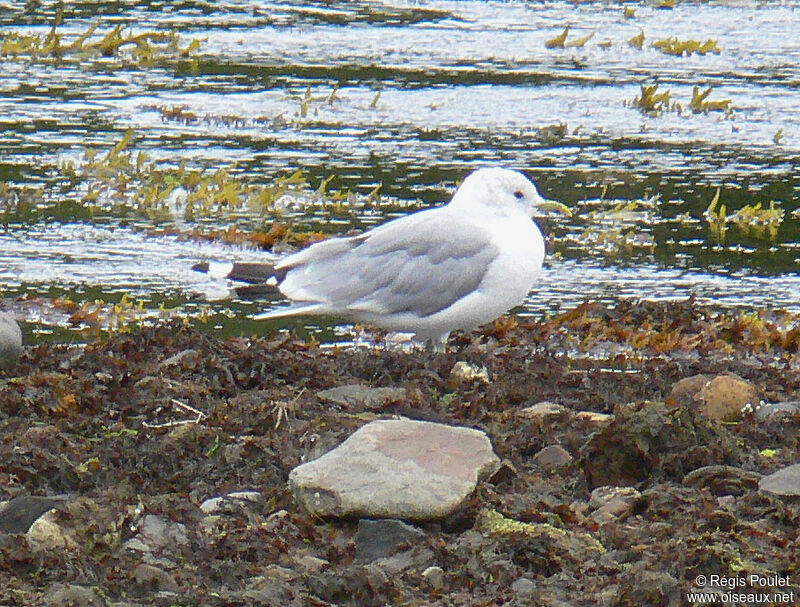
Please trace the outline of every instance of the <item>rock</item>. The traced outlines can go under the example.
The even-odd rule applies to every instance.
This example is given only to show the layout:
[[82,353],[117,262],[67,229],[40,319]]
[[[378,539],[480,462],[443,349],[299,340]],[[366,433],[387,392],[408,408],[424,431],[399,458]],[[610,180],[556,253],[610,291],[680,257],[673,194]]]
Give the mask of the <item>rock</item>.
[[105,607],[105,602],[97,592],[92,588],[70,584],[54,588],[49,594],[48,598],[47,605],[51,607]]
[[0,509],[0,532],[5,533],[20,534],[27,533],[34,522],[45,513],[66,501],[68,496],[61,495],[57,496],[18,496],[7,502]]
[[704,488],[708,490],[715,496],[729,495],[734,496],[740,496],[759,487],[761,475],[755,472],[747,471],[737,467],[721,465],[712,465],[698,468],[686,474],[682,480],[682,484],[689,487]]
[[202,358],[199,352],[194,349],[186,349],[166,359],[159,364],[159,369],[163,370],[171,366],[176,366],[183,370],[188,370],[195,369],[202,362]]
[[519,598],[526,598],[531,596],[534,592],[536,588],[535,583],[531,580],[525,577],[521,577],[511,584],[511,589]]
[[398,520],[390,519],[373,520],[360,519],[355,540],[355,557],[356,561],[368,562],[391,556],[399,551],[408,549],[413,542],[418,542],[426,537],[425,533],[417,528]]
[[438,566],[430,566],[422,572],[422,576],[434,590],[438,590],[444,587],[444,570]]
[[171,553],[183,546],[188,545],[189,541],[185,525],[177,523],[158,515],[147,514],[140,518],[135,526],[136,534],[121,545],[124,549],[146,554],[154,553],[157,555],[162,552]]
[[304,555],[296,561],[303,571],[307,573],[315,573],[321,571],[330,564],[329,561],[310,555]]
[[759,420],[765,420],[777,417],[791,417],[800,413],[800,401],[786,401],[775,403],[765,403],[755,408],[755,418]]
[[472,492],[479,481],[491,475],[500,463],[488,438],[482,431],[428,422],[403,419],[399,420],[378,420],[363,426],[338,447],[315,460],[298,466],[290,473],[289,482],[296,500],[306,509],[320,516],[357,516],[367,518],[396,518],[410,520],[442,519],[455,511]]
[[606,425],[614,420],[614,415],[591,411],[580,411],[575,414],[576,419],[596,425]]
[[759,490],[774,494],[783,497],[800,496],[800,464],[795,464],[784,468],[774,473],[764,477],[759,482]]
[[484,367],[480,367],[464,361],[459,361],[454,364],[451,370],[446,383],[447,389],[454,390],[463,384],[479,383],[488,384],[490,380],[488,370]]
[[393,403],[404,400],[407,396],[407,392],[404,388],[388,387],[375,388],[356,384],[349,384],[317,392],[317,396],[324,402],[330,402],[347,408],[356,407],[363,407],[370,410],[379,410]]
[[560,415],[568,411],[565,407],[557,403],[547,401],[543,401],[532,405],[528,406],[518,411],[518,413],[521,417],[541,419]]
[[752,412],[758,405],[760,400],[757,391],[750,383],[735,375],[720,375],[711,380],[700,392],[699,397],[701,404],[701,410],[710,418],[725,421],[739,421],[748,404]]
[[712,377],[708,375],[701,374],[683,378],[674,384],[667,399],[667,403],[673,406],[687,406],[692,404],[706,385],[711,381]]
[[137,584],[159,591],[163,591],[177,593],[180,589],[176,580],[171,574],[163,570],[148,564],[142,563],[135,567],[132,573],[133,578]]
[[751,411],[755,411],[759,403],[758,393],[752,384],[733,374],[725,374],[711,378],[706,375],[697,375],[682,379],[674,385],[667,401],[671,404],[677,406],[689,406],[695,403],[703,413],[710,418],[725,421],[737,421],[741,419],[743,413],[749,405]]
[[11,315],[4,312],[0,312],[0,370],[9,369],[17,363],[22,354],[22,335],[20,327]]
[[261,493],[257,491],[239,491],[229,493],[225,495],[208,498],[200,505],[200,509],[207,514],[216,514],[225,511],[227,507],[237,502],[257,502],[261,497]]
[[55,520],[55,514],[53,510],[49,510],[36,520],[32,524],[26,534],[26,539],[33,550],[46,550],[50,549],[61,550],[73,550],[77,548],[77,544],[70,534],[61,527]]
[[641,497],[641,493],[633,487],[603,486],[593,490],[590,496],[589,502],[589,506],[595,510],[590,517],[599,523],[604,523],[624,515],[630,512],[635,504]]
[[492,474],[487,478],[487,482],[497,485],[502,483],[509,482],[518,476],[518,472],[511,462],[507,460],[503,460]]
[[535,454],[532,459],[534,463],[548,470],[552,470],[572,461],[573,457],[562,447],[556,444],[545,447]]

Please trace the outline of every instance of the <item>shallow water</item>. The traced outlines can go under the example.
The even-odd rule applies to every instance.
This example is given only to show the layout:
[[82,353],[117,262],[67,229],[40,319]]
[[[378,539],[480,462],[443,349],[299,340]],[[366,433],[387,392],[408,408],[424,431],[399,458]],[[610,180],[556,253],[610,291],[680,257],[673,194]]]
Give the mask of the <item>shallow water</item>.
[[[527,171],[546,196],[564,201],[576,211],[574,219],[544,218],[551,254],[543,278],[520,313],[527,315],[566,309],[587,298],[612,302],[619,298],[679,299],[691,295],[718,307],[800,307],[798,199],[797,165],[800,158],[800,129],[795,123],[800,77],[800,48],[794,42],[800,2],[679,3],[672,11],[634,4],[636,16],[626,20],[621,5],[594,3],[449,2],[413,3],[175,3],[160,8],[144,2],[131,6],[86,2],[67,10],[59,30],[67,40],[99,20],[101,32],[120,22],[136,31],[177,28],[185,40],[202,39],[196,66],[177,63],[143,68],[110,58],[59,62],[0,60],[0,181],[42,189],[42,204],[81,200],[81,188],[65,188],[60,162],[80,160],[87,145],[106,151],[131,127],[136,132],[132,148],[145,151],[161,166],[174,168],[181,162],[210,171],[235,164],[235,175],[259,184],[302,168],[313,188],[333,174],[332,186],[365,195],[377,185],[392,208],[425,206],[446,200],[457,181],[476,166],[499,163]],[[66,297],[79,302],[99,298],[115,302],[125,292],[154,308],[167,300],[193,314],[205,296],[225,331],[244,332],[262,328],[240,318],[263,306],[214,299],[228,287],[189,270],[199,258],[259,258],[263,253],[154,234],[148,218],[85,217],[79,221],[44,215],[33,221],[11,221],[0,233],[0,294],[4,303],[39,327],[65,325],[63,317],[43,317],[17,299],[24,296]],[[729,214],[747,204],[777,202],[787,213],[775,234],[730,225],[723,236],[714,233],[702,216],[719,186]],[[55,15],[55,6],[44,2],[34,13],[0,10],[2,33],[47,34]],[[643,84],[658,83],[683,109],[649,116],[630,106]],[[653,41],[671,36],[699,40],[716,39],[721,53],[673,57],[649,46]],[[341,232],[382,220],[373,213],[328,224],[330,216],[299,212],[294,221]],[[709,100],[731,99],[732,112],[692,113],[689,108],[693,86],[713,86]],[[570,26],[567,42],[595,32],[582,48],[547,49],[545,43]],[[196,118],[188,121],[165,119],[164,110],[180,106]],[[613,208],[638,199],[649,201],[628,213]],[[646,35],[642,51],[627,43],[642,30]],[[256,229],[263,220],[252,216],[241,224]]]

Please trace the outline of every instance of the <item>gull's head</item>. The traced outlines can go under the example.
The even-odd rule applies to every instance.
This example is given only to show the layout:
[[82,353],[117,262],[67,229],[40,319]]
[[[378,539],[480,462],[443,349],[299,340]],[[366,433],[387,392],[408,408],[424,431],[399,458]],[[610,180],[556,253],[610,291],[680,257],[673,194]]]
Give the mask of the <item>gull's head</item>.
[[548,200],[542,197],[534,183],[522,173],[514,170],[496,167],[480,169],[473,172],[465,179],[453,197],[451,204],[476,208],[482,208],[503,214],[515,214],[522,210],[527,216],[532,216],[536,209],[555,210],[569,214],[568,208],[560,203]]

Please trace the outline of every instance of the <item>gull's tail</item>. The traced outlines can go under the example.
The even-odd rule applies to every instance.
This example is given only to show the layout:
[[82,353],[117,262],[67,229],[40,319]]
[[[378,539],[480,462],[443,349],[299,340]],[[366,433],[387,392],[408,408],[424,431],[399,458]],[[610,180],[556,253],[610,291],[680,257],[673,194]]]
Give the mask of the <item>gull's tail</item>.
[[322,304],[318,303],[302,303],[279,308],[258,314],[251,317],[255,320],[266,320],[291,316],[318,314],[322,315],[326,313],[328,308]]

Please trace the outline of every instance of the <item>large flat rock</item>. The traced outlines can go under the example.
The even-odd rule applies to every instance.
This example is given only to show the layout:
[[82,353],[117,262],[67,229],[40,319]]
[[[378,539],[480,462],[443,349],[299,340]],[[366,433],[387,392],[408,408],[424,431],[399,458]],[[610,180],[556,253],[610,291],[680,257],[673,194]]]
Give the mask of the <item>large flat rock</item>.
[[19,326],[11,315],[4,312],[0,312],[0,370],[7,369],[15,365],[22,353],[22,337],[21,330]]
[[478,482],[492,473],[500,463],[486,434],[474,429],[413,420],[378,420],[363,426],[338,447],[317,459],[299,466],[290,472],[289,481],[296,500],[306,509],[320,516],[388,518],[411,520],[441,519],[458,508],[475,488]]

